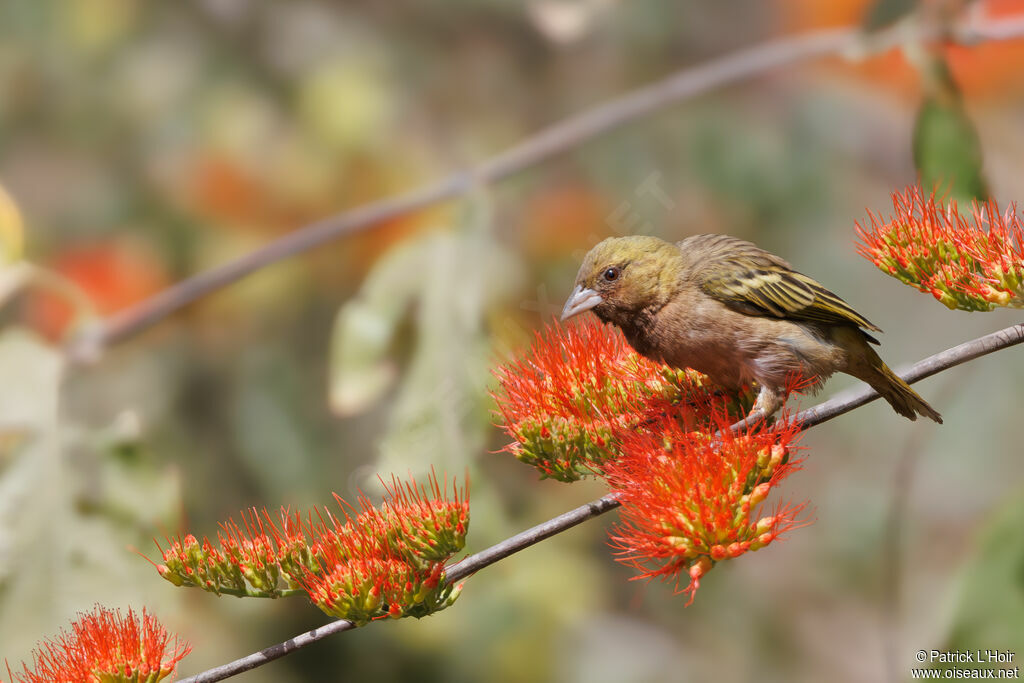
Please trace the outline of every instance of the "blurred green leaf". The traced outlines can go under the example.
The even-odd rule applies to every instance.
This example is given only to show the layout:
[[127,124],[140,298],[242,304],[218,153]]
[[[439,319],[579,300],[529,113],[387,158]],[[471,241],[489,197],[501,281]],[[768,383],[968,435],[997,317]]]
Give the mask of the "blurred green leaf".
[[914,11],[917,6],[917,0],[877,0],[866,13],[863,24],[863,30],[869,32],[881,30],[897,22]]
[[[337,316],[332,340],[330,397],[332,408],[341,415],[362,411],[377,401],[392,385],[398,373],[393,351],[399,343],[412,348],[408,367],[403,369],[402,381],[392,405],[387,429],[380,442],[381,458],[377,469],[384,472],[418,472],[432,466],[457,472],[480,447],[489,424],[487,386],[492,349],[484,320],[489,309],[516,289],[519,279],[519,263],[494,241],[486,196],[471,198],[458,228],[448,231],[427,231],[392,249],[374,268],[357,297],[343,306]],[[410,325],[402,325],[411,310]],[[397,339],[400,331],[410,339]]]
[[66,622],[76,612],[97,603],[118,604],[139,599],[143,575],[158,581],[150,566],[127,548],[147,541],[180,505],[180,493],[175,479],[146,465],[109,456],[138,436],[129,419],[100,430],[82,429],[68,424],[62,412],[62,377],[65,371],[63,356],[28,332],[17,328],[0,333],[0,434],[15,431],[21,434],[20,442],[0,465],[0,639],[12,661],[29,653],[36,641]]
[[45,631],[68,570],[67,558],[58,553],[55,538],[61,531],[62,523],[70,514],[70,499],[61,495],[63,486],[59,455],[57,423],[59,382],[63,370],[60,356],[25,331],[13,329],[0,336],[0,425],[4,430],[21,429],[26,440],[0,475],[0,641],[15,651],[27,651],[37,634]]
[[487,309],[498,300],[508,296],[517,283],[517,263],[497,245],[486,228],[471,227],[460,231],[430,234],[416,246],[419,280],[415,321],[415,346],[392,410],[387,431],[381,442],[381,472],[423,471],[431,465],[459,472],[480,449],[489,424],[487,385],[492,352],[491,339],[484,323]]
[[357,296],[343,305],[336,316],[331,343],[329,399],[332,409],[342,416],[361,412],[377,401],[393,384],[397,369],[389,353],[398,326],[422,285],[423,273],[423,238],[400,244],[383,256],[370,273]]
[[934,187],[949,192],[951,197],[960,200],[986,200],[989,194],[983,171],[983,154],[979,137],[964,107],[962,97],[945,61],[936,55],[930,55],[922,69],[925,96],[916,118],[913,139],[914,160],[924,187],[930,189]]
[[1015,492],[1004,507],[996,513],[979,535],[976,552],[964,569],[962,586],[950,633],[949,648],[960,650],[996,649],[1020,652],[1024,645],[1024,536],[1020,532],[1024,525],[1024,492]]

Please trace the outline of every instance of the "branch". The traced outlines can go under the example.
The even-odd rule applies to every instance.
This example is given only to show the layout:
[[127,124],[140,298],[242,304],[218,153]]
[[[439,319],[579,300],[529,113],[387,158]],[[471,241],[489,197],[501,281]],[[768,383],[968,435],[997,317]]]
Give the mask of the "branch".
[[351,621],[337,620],[283,642],[229,663],[215,667],[191,677],[180,679],[177,683],[210,683],[228,678],[253,669],[336,633],[357,628]]
[[[621,506],[613,494],[608,494],[531,528],[449,566],[446,571],[448,581],[454,583],[465,579],[478,571],[533,545]],[[921,360],[901,375],[909,384],[915,382],[974,359],[1024,342],[1024,324],[1017,324],[1007,328],[961,344]],[[335,633],[356,628],[350,621],[338,620],[261,651],[189,678],[181,679],[180,683],[208,683],[221,680],[252,669]],[[844,392],[816,406],[797,413],[793,419],[805,430],[832,419],[879,398],[880,394],[866,387]]]
[[[469,170],[452,174],[442,180],[311,223],[234,260],[188,278],[114,315],[72,340],[67,351],[71,360],[81,362],[96,358],[108,346],[130,338],[205,295],[229,285],[262,268],[345,235],[356,233],[394,218],[467,193],[476,183],[498,181],[578,146],[617,127],[713,89],[812,58],[848,53],[863,45],[858,27],[848,27],[811,32],[769,41],[675,73],[666,78],[556,123]],[[1007,40],[1024,36],[1024,18],[1013,18],[964,24],[951,33],[956,41],[967,43]],[[875,52],[885,51],[906,39],[906,34],[893,30],[871,37],[868,49]],[[939,34],[937,30],[923,31],[920,40]]]
[[[998,331],[972,340],[928,357],[916,363],[901,375],[904,380],[911,384],[968,361],[1024,342],[1024,324],[1016,324]],[[802,411],[794,417],[804,430],[843,414],[879,398],[879,394],[865,385],[842,392],[831,399],[811,408]]]

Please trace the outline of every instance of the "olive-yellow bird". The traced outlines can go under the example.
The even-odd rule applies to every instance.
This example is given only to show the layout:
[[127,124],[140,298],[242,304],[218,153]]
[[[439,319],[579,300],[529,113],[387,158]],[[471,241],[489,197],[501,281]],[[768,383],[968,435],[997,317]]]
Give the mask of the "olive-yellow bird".
[[844,372],[865,381],[890,403],[896,412],[914,421],[919,414],[941,423],[941,416],[886,365],[868,343],[879,344],[867,331],[882,331],[815,280],[792,269],[786,261],[746,241],[725,235],[697,235],[675,243],[644,236],[609,238],[596,245],[585,257],[562,315],[563,320],[590,309],[603,321],[618,325],[633,348],[643,356],[679,368],[689,367],[706,374],[716,383],[733,390],[754,382],[760,390],[753,408],[769,416],[785,402],[787,384],[797,375],[818,386],[834,372]]

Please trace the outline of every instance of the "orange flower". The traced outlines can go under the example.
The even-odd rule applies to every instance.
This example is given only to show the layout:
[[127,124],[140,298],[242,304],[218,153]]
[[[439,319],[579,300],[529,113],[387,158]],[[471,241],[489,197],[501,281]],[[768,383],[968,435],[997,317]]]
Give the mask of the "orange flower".
[[442,487],[433,473],[429,476],[430,491],[425,487],[417,487],[414,483],[404,483],[394,476],[389,484],[382,481],[388,495],[380,509],[372,508],[372,513],[380,519],[377,525],[384,533],[390,546],[398,550],[405,560],[411,564],[416,565],[446,560],[464,547],[469,518],[468,489],[459,490],[453,483],[450,500],[447,491],[447,480]]
[[34,651],[32,670],[24,665],[21,673],[10,674],[15,683],[52,683],[56,681],[108,682],[160,681],[173,673],[178,662],[191,651],[190,646],[171,636],[144,608],[140,617],[129,608],[127,616],[122,616],[120,612],[97,606],[92,612],[80,614],[80,618],[71,625],[71,633],[63,632],[53,640],[45,641],[40,648]]
[[[493,394],[506,433],[516,440],[503,449],[538,469],[542,476],[571,482],[599,470],[604,463],[618,456],[620,438],[656,415],[667,411],[692,427],[706,419],[702,406],[713,390],[704,376],[692,370],[677,370],[643,358],[630,347],[618,329],[588,321],[578,325],[549,327],[536,335],[535,342],[524,358],[495,370],[501,392]],[[750,405],[750,396],[743,396],[740,403],[729,404],[738,418]]]
[[389,546],[377,546],[374,552],[367,553],[365,545],[347,543],[353,536],[342,537],[340,543],[323,546],[319,570],[307,572],[302,584],[311,600],[325,614],[361,625],[385,617],[398,618],[409,616],[421,618],[452,605],[461,591],[461,586],[453,586],[444,579],[444,561],[422,562],[415,566],[405,561]]
[[949,308],[971,311],[987,311],[999,306],[1024,307],[1024,221],[1013,203],[1002,213],[994,201],[973,204],[969,215],[962,215],[955,199],[943,205],[934,192],[928,195],[918,186],[893,194],[894,215],[885,221],[869,213],[871,228],[856,226],[861,242],[857,250],[883,271],[924,292],[929,293]]
[[[167,276],[163,263],[148,249],[124,243],[112,242],[98,245],[72,247],[62,250],[48,267],[81,289],[99,315],[105,315],[125,308],[157,292],[167,284]],[[27,299],[25,313],[28,323],[52,339],[57,339],[65,333],[69,324],[73,323],[75,314],[84,311],[74,311],[70,302],[53,291],[38,290]]]
[[685,570],[690,580],[682,592],[691,594],[690,603],[702,577],[718,562],[765,546],[799,523],[795,520],[803,505],[778,506],[772,515],[757,517],[754,513],[774,487],[798,466],[790,458],[790,447],[799,432],[799,426],[782,418],[769,427],[762,423],[739,435],[731,434],[729,416],[720,406],[713,411],[720,435],[685,430],[676,420],[664,416],[648,430],[633,433],[623,439],[621,458],[606,465],[605,478],[622,503],[621,521],[610,536],[621,561],[643,572],[635,578],[677,578]]
[[440,482],[432,472],[426,486],[392,477],[381,507],[360,496],[357,509],[335,494],[341,512],[338,516],[325,509],[309,513],[304,523],[300,514],[282,508],[276,524],[266,510],[251,509],[241,513],[241,525],[232,519],[220,525],[217,547],[206,538],[201,542],[191,535],[171,542],[167,550],[161,550],[162,564],[156,566],[161,576],[178,586],[193,586],[217,594],[256,597],[277,597],[305,591],[314,603],[328,614],[360,624],[379,617],[424,616],[452,604],[459,592],[443,580],[444,563],[464,547],[469,521],[468,489]]
[[[1024,90],[1024,40],[1002,40],[967,46],[945,43],[938,47],[962,92],[969,97],[1006,98],[1007,94]],[[880,54],[868,55],[865,59],[854,61],[838,57],[823,60],[831,72],[866,80],[884,87],[899,96],[915,98],[921,94],[919,71],[909,63],[901,49],[894,48]],[[877,0],[774,0],[783,21],[791,31],[804,31],[818,28],[861,25]],[[1024,14],[1024,0],[986,0],[983,9],[985,20],[1013,19]]]

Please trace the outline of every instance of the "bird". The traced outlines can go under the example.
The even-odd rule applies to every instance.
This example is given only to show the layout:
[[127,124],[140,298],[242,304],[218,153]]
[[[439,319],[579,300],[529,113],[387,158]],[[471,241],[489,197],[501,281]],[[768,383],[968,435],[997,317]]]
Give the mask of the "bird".
[[707,375],[713,382],[731,391],[755,385],[758,393],[750,414],[774,415],[783,405],[795,377],[801,378],[815,391],[835,372],[844,372],[868,383],[899,414],[913,421],[920,415],[942,424],[941,415],[886,365],[871,346],[880,342],[869,333],[882,331],[815,279],[794,270],[788,262],[748,241],[722,234],[701,234],[674,243],[650,236],[611,237],[597,244],[585,256],[561,315],[563,321],[590,309],[603,322],[618,326],[633,349],[644,357],[677,368],[691,368]]

